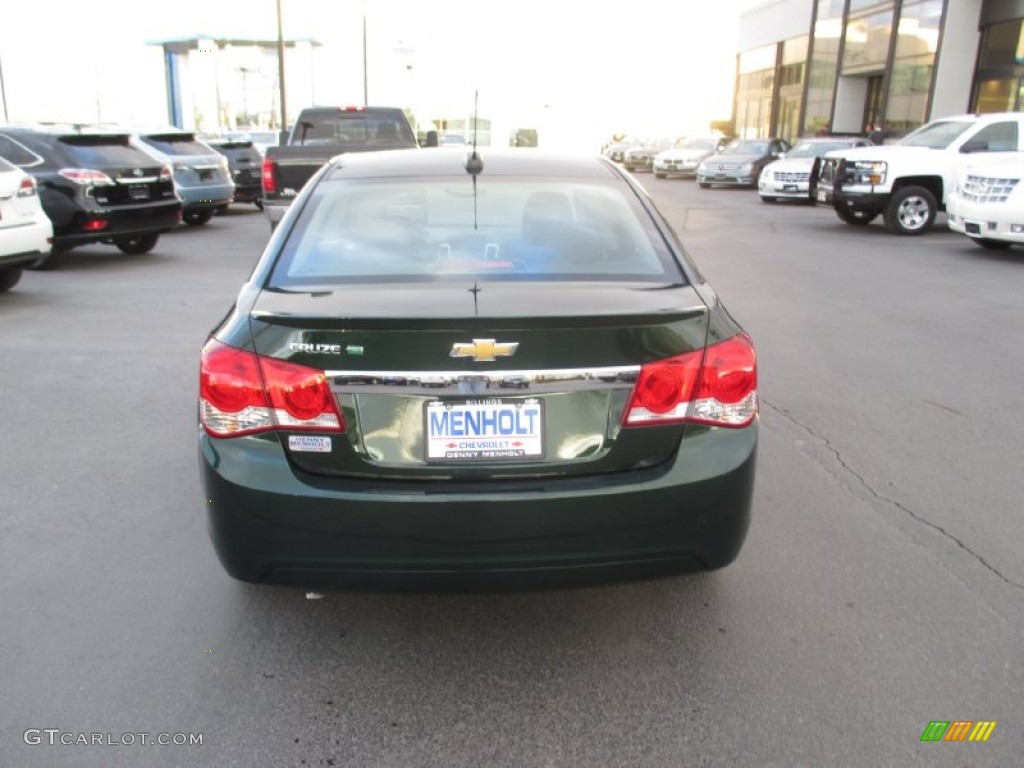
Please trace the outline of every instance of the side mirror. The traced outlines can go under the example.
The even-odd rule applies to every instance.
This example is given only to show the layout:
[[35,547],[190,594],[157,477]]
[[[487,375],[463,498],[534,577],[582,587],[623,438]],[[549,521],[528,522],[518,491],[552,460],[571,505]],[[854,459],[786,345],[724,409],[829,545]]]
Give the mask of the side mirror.
[[426,134],[426,139],[424,145],[426,147],[435,147],[439,146],[439,133],[435,130],[429,130]]

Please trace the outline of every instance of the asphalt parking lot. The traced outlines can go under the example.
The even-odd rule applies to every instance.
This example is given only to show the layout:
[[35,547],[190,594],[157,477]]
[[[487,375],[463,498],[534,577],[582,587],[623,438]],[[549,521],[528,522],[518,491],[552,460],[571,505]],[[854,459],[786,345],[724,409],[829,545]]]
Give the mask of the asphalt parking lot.
[[[1019,471],[1024,420],[1024,359],[1018,352],[1024,332],[1024,249],[990,253],[940,228],[915,239],[841,224],[829,210],[788,204],[764,205],[751,190],[712,189],[647,175],[640,177],[717,291],[759,345],[763,427],[752,529],[738,561],[720,572],[586,589],[520,593],[426,595],[331,592],[310,600],[303,590],[242,585],[224,575],[209,544],[197,474],[195,409],[199,349],[255,262],[270,231],[261,213],[243,205],[205,226],[172,232],[147,256],[127,256],[105,245],[73,251],[50,273],[29,273],[0,302],[0,377],[4,437],[0,447],[0,681],[0,766],[634,766],[1017,765],[1024,750],[1024,475]],[[930,721],[997,721],[986,743],[921,743]],[[141,734],[201,735],[202,744],[142,745]]]

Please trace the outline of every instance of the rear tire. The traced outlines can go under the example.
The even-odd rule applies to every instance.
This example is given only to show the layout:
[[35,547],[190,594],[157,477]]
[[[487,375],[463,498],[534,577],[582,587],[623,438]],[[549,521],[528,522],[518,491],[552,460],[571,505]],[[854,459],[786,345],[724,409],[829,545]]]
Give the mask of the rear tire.
[[22,275],[22,267],[10,267],[5,269],[0,270],[0,293],[5,292],[15,286],[19,281]]
[[860,226],[865,226],[871,223],[878,216],[877,212],[855,210],[836,208],[836,215],[844,222],[851,225]]
[[1011,248],[1012,242],[995,240],[984,238],[970,238],[974,243],[981,247],[992,250],[1005,250]]
[[124,253],[128,254],[139,255],[147,253],[155,247],[159,239],[159,233],[153,233],[151,234],[120,238],[115,241],[116,247]]
[[707,189],[711,186],[709,183],[703,182],[698,182],[698,186],[703,189]]
[[895,234],[906,235],[918,235],[928,230],[933,224],[937,211],[937,204],[934,196],[927,188],[916,186],[907,186],[894,191],[883,214],[886,228]]
[[204,225],[213,217],[213,210],[200,210],[198,211],[187,211],[183,213],[183,221],[190,226],[200,226]]
[[761,198],[762,202],[767,203],[774,203],[778,202],[776,197],[768,196],[761,196]]

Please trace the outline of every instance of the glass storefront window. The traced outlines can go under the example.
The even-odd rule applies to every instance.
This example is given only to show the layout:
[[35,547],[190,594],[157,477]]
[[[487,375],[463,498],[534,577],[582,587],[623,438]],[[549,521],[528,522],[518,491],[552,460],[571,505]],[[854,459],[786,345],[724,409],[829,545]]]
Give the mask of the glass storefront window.
[[737,136],[741,138],[755,138],[770,135],[771,106],[775,72],[773,68],[740,75],[737,96],[736,125]]
[[838,59],[839,44],[842,36],[842,20],[845,0],[818,0],[810,59],[807,65],[808,88],[803,129],[803,135],[826,132],[829,128]]
[[885,110],[887,131],[890,136],[898,136],[908,133],[926,122],[932,77],[938,44],[943,6],[943,0],[922,0],[921,2],[909,3],[902,8],[897,31],[897,38],[889,83],[888,102]]
[[975,110],[980,113],[988,113],[1013,111],[1017,109],[1016,99],[1023,83],[1017,78],[1003,78],[983,81],[979,84],[975,106]]
[[740,75],[771,68],[774,69],[776,63],[777,49],[777,44],[772,44],[755,49],[740,54],[739,71]]
[[889,10],[848,19],[842,67],[842,75],[869,74],[884,71],[886,65],[894,12]]
[[979,69],[1013,68],[1024,64],[1024,28],[1020,19],[990,26],[985,30],[979,58]]

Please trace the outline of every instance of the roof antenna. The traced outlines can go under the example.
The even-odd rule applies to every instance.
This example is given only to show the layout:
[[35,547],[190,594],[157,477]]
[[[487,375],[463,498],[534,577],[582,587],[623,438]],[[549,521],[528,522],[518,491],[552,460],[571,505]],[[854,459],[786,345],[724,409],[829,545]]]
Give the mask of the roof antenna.
[[473,130],[472,145],[472,151],[466,160],[465,167],[466,171],[471,175],[473,186],[474,230],[478,230],[477,209],[477,176],[483,171],[483,162],[476,150],[477,140],[478,108],[478,91],[475,91],[474,98]]
[[477,136],[478,114],[478,91],[475,91],[474,100],[473,128],[472,143],[472,153],[466,158],[465,170],[475,178],[483,169],[483,162],[477,152]]

